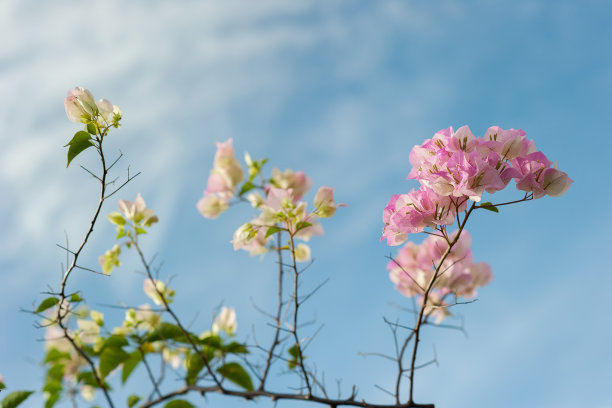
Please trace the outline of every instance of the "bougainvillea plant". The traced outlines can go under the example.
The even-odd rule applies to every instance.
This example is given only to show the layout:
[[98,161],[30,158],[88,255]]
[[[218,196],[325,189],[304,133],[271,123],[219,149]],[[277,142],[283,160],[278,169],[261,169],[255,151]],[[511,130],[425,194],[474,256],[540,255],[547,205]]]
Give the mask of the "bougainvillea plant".
[[[103,204],[137,176],[129,174],[117,188],[108,176],[121,155],[109,163],[102,146],[112,130],[121,127],[122,111],[104,98],[96,102],[89,90],[79,87],[70,90],[64,101],[68,119],[83,126],[68,143],[67,166],[79,155],[93,146],[100,159],[101,169],[97,172],[84,169],[100,183],[99,200],[79,247],[61,246],[69,259],[60,282],[33,311],[45,333],[45,377],[42,391],[48,408],[68,399],[75,407],[83,400],[88,405],[184,408],[194,407],[193,400],[214,392],[230,398],[304,401],[328,407],[346,406],[387,408],[434,407],[414,401],[416,362],[422,326],[441,323],[451,312],[452,306],[476,295],[477,290],[493,279],[490,265],[475,261],[470,246],[471,238],[465,229],[468,219],[479,210],[499,212],[499,207],[549,196],[562,196],[573,181],[546,158],[522,130],[489,128],[483,138],[475,137],[467,126],[442,130],[410,152],[411,169],[407,178],[419,181],[420,189],[392,196],[383,212],[383,239],[391,246],[404,245],[386,267],[399,293],[416,300],[414,327],[388,322],[397,345],[393,359],[398,375],[387,391],[393,399],[384,403],[366,401],[358,397],[355,386],[348,395],[330,398],[324,380],[304,352],[315,336],[302,330],[299,309],[315,292],[301,293],[302,274],[311,264],[311,249],[306,243],[311,237],[324,235],[320,220],[331,217],[345,204],[336,203],[332,187],[321,186],[316,193],[311,206],[303,198],[314,183],[303,171],[273,169],[265,174],[267,159],[255,160],[247,152],[244,166],[236,159],[232,139],[219,143],[203,196],[195,206],[205,218],[214,219],[234,205],[244,203],[252,207],[256,215],[236,229],[231,242],[236,250],[246,250],[252,255],[274,254],[277,259],[278,293],[275,312],[269,315],[269,344],[241,340],[235,308],[223,306],[209,326],[198,330],[186,325],[171,306],[182,299],[167,279],[159,279],[159,267],[147,258],[140,245],[159,218],[139,194],[134,201],[121,200],[107,218],[116,228],[115,240],[99,258],[99,266],[82,266],[79,260],[100,215]],[[102,312],[86,307],[82,291],[70,285],[70,278],[77,271],[109,278],[130,250],[136,255],[146,275],[141,289],[153,303],[125,308],[122,324],[109,328]],[[513,181],[523,196],[508,202],[483,202],[483,195],[501,191]],[[13,391],[2,400],[2,408],[18,407],[33,391]],[[288,375],[294,382],[287,389],[272,383],[271,373]],[[121,385],[132,390],[124,403],[115,401],[113,388]],[[429,236],[419,244],[408,240],[408,234],[423,232]],[[135,374],[149,383],[148,391],[131,379]],[[0,375],[0,390],[6,387]]]

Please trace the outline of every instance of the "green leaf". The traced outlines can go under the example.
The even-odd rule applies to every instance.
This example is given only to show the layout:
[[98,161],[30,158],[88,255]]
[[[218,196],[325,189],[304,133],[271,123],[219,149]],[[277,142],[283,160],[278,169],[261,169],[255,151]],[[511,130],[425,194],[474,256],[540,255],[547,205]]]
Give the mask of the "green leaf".
[[161,322],[155,330],[148,335],[147,341],[152,342],[162,340],[169,340],[176,339],[180,337],[185,337],[182,330],[176,325],[166,322]]
[[223,350],[227,353],[240,354],[248,354],[248,350],[246,346],[246,345],[237,342],[233,342],[229,344],[225,346],[224,346]]
[[253,189],[256,187],[252,182],[248,181],[244,183],[238,194],[240,196]]
[[99,368],[101,377],[104,378],[105,377],[120,364],[129,358],[129,354],[124,351],[121,348],[112,347],[104,349],[100,357]]
[[305,221],[300,221],[296,226],[296,232],[300,231],[301,230],[310,226],[312,226],[312,224]]
[[78,293],[74,293],[70,298],[70,302],[72,303],[76,303],[79,302],[83,300],[79,294]]
[[128,406],[130,408],[131,408],[138,403],[141,399],[139,396],[133,394],[129,396],[127,400]]
[[49,395],[45,402],[45,408],[51,408],[56,404],[60,397],[60,393],[59,392],[57,393],[53,393],[49,394]]
[[46,382],[46,383],[43,388],[43,392],[56,393],[60,392],[63,389],[61,381],[57,381],[53,380]]
[[192,385],[194,384],[200,371],[204,368],[205,364],[203,360],[198,353],[190,353],[186,360],[187,372],[186,380],[187,384]]
[[35,313],[39,313],[44,311],[54,306],[59,303],[59,299],[55,297],[49,297],[45,299],[44,299],[37,308]]
[[94,375],[91,371],[87,371],[85,372],[81,372],[77,374],[77,381],[86,385],[89,385],[95,388],[99,388],[99,386],[95,379]]
[[135,230],[136,234],[147,234],[147,232],[144,228],[138,227],[136,227]]
[[[292,358],[287,361],[288,367],[291,370],[297,367],[299,363],[299,355],[300,351],[297,344],[288,349],[288,352]],[[304,356],[302,356],[303,360]]]
[[13,408],[18,406],[30,396],[34,391],[16,391],[9,394],[3,399],[1,404],[1,408]]
[[283,230],[279,227],[275,226],[270,226],[272,227],[269,227],[266,233],[265,238],[266,238],[277,232]]
[[216,349],[220,349],[222,348],[222,344],[221,339],[219,336],[215,335],[211,335],[197,341],[200,341],[198,342],[209,347]]
[[130,354],[128,359],[124,361],[123,365],[122,374],[122,383],[126,382],[132,372],[142,359],[142,355],[138,349]]
[[5,384],[1,381],[0,382],[0,390],[4,389],[6,388]]
[[165,408],[196,408],[191,403],[185,400],[180,399],[178,400],[174,400],[167,403],[164,407]]
[[483,209],[497,213],[499,213],[499,212],[498,208],[494,206],[491,202],[484,202],[479,205],[478,208],[483,208]]
[[83,151],[88,148],[94,145],[91,135],[85,131],[80,131],[75,134],[71,140],[65,147],[69,146],[67,158],[67,168],[71,161]]
[[299,356],[299,349],[297,345],[297,344],[293,346],[287,351],[294,359],[297,359]]
[[251,379],[249,375],[244,369],[241,365],[235,362],[230,362],[218,368],[217,371],[218,372],[223,375],[223,376],[237,385],[249,391],[253,391],[253,385]]
[[58,360],[66,358],[66,359],[70,359],[70,354],[67,352],[62,352],[55,348],[51,348],[47,354],[45,358],[44,363],[55,362]]
[[102,350],[106,348],[120,348],[129,344],[125,337],[120,335],[112,335],[108,337],[108,338],[104,340],[104,344],[102,348]]
[[94,135],[98,134],[97,133],[97,128],[95,124],[93,122],[89,122],[86,126],[87,131],[91,134]]
[[49,368],[47,372],[47,379],[56,380],[61,381],[64,375],[65,369],[65,364],[56,364]]

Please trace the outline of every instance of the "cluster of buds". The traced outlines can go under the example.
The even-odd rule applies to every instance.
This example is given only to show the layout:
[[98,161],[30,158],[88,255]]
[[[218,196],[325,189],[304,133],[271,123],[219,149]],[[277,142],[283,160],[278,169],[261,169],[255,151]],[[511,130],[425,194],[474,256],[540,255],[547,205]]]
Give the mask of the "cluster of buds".
[[[450,314],[447,302],[449,297],[456,299],[460,297],[469,298],[476,296],[476,289],[490,282],[492,275],[490,266],[483,262],[475,264],[470,247],[471,238],[465,229],[440,266],[443,255],[448,248],[448,242],[442,237],[430,236],[419,245],[409,241],[401,248],[396,257],[388,263],[387,268],[390,273],[390,278],[399,292],[408,297],[416,297],[421,301],[426,289],[438,269],[438,274],[435,279],[429,295],[425,313],[436,318],[437,323]],[[453,234],[450,239],[455,239]]]
[[518,189],[524,191],[531,198],[536,199],[546,195],[557,197],[566,193],[572,182],[568,175],[554,167],[542,152],[536,150],[535,143],[527,138],[522,130],[505,130],[496,126],[489,128],[483,138],[476,138],[466,125],[454,132],[452,127],[441,130],[421,145],[413,148],[409,157],[412,169],[407,178],[418,180],[422,186],[417,190],[392,196],[383,213],[384,226],[382,239],[386,238],[389,245],[399,245],[407,239],[407,234],[423,231],[427,227],[434,228],[441,225],[449,225],[453,223],[457,212],[464,211],[468,199],[479,203],[484,192],[493,193],[504,189],[513,178]]

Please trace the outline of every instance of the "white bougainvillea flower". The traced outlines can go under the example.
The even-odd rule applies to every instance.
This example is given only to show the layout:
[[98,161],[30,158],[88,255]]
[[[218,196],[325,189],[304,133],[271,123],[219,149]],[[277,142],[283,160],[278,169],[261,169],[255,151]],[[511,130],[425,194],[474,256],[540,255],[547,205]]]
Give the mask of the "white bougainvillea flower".
[[158,221],[158,217],[154,213],[152,209],[146,208],[146,204],[143,198],[138,193],[136,200],[132,202],[125,200],[118,200],[118,206],[119,210],[124,214],[127,219],[137,223],[143,222],[144,226],[149,226]]
[[93,400],[95,396],[95,390],[93,386],[89,385],[80,385],[79,390],[80,394],[83,399],[89,402],[93,401]]
[[78,329],[77,334],[82,343],[87,344],[92,344],[96,341],[100,334],[100,328],[98,324],[94,321],[90,320],[78,319],[77,324]]
[[198,211],[205,217],[210,219],[214,219],[218,217],[220,213],[224,212],[229,208],[229,204],[227,199],[221,197],[215,194],[209,194],[204,196],[198,201],[197,206]]
[[300,242],[295,249],[294,256],[295,254],[295,260],[298,262],[305,262],[311,259],[311,251],[309,246],[305,244],[301,243]]
[[235,309],[233,308],[222,307],[220,314],[215,318],[212,327],[212,331],[215,335],[222,331],[227,333],[229,336],[233,336],[237,329],[237,325]]
[[173,350],[168,349],[170,348],[164,347],[162,351],[162,355],[163,361],[171,365],[174,370],[178,369],[183,359],[184,350],[179,349]]
[[76,123],[89,123],[98,113],[98,108],[90,91],[82,87],[76,87],[69,90],[64,102],[66,113],[69,120]]
[[152,280],[148,278],[144,280],[143,289],[145,294],[154,301],[155,304],[160,305],[164,303],[160,295],[161,294],[168,304],[171,302],[174,295],[174,290],[167,288],[163,282],[159,280],[152,281]]

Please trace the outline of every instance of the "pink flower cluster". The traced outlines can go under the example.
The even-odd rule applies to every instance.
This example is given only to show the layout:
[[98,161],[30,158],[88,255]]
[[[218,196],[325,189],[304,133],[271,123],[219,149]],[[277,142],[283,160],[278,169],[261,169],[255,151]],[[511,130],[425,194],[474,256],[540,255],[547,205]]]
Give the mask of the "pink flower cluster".
[[383,212],[384,229],[382,239],[386,238],[389,245],[398,245],[405,241],[408,233],[422,232],[426,227],[434,228],[438,225],[449,225],[453,223],[456,213],[464,210],[468,200],[479,202],[484,192],[492,193],[504,189],[513,178],[518,189],[524,191],[535,199],[547,195],[555,197],[565,194],[572,182],[568,175],[554,167],[542,152],[537,151],[534,142],[526,138],[525,131],[512,129],[506,130],[496,126],[490,127],[483,138],[474,137],[467,125],[454,132],[452,127],[441,130],[421,145],[413,148],[408,159],[413,167],[407,178],[420,181],[421,187],[406,194],[393,195]]
[[[490,266],[483,262],[475,264],[470,247],[471,239],[468,233],[464,229],[458,240],[440,267],[438,274],[430,292],[425,313],[436,318],[437,323],[449,314],[447,298],[473,298],[476,294],[476,289],[483,286],[491,281],[492,275]],[[421,302],[424,293],[434,275],[436,269],[444,253],[448,249],[448,244],[444,238],[431,235],[419,245],[409,241],[401,248],[396,258],[392,259],[386,267],[390,272],[390,278],[399,292],[408,297],[417,296]],[[450,236],[451,241],[455,236]]]

